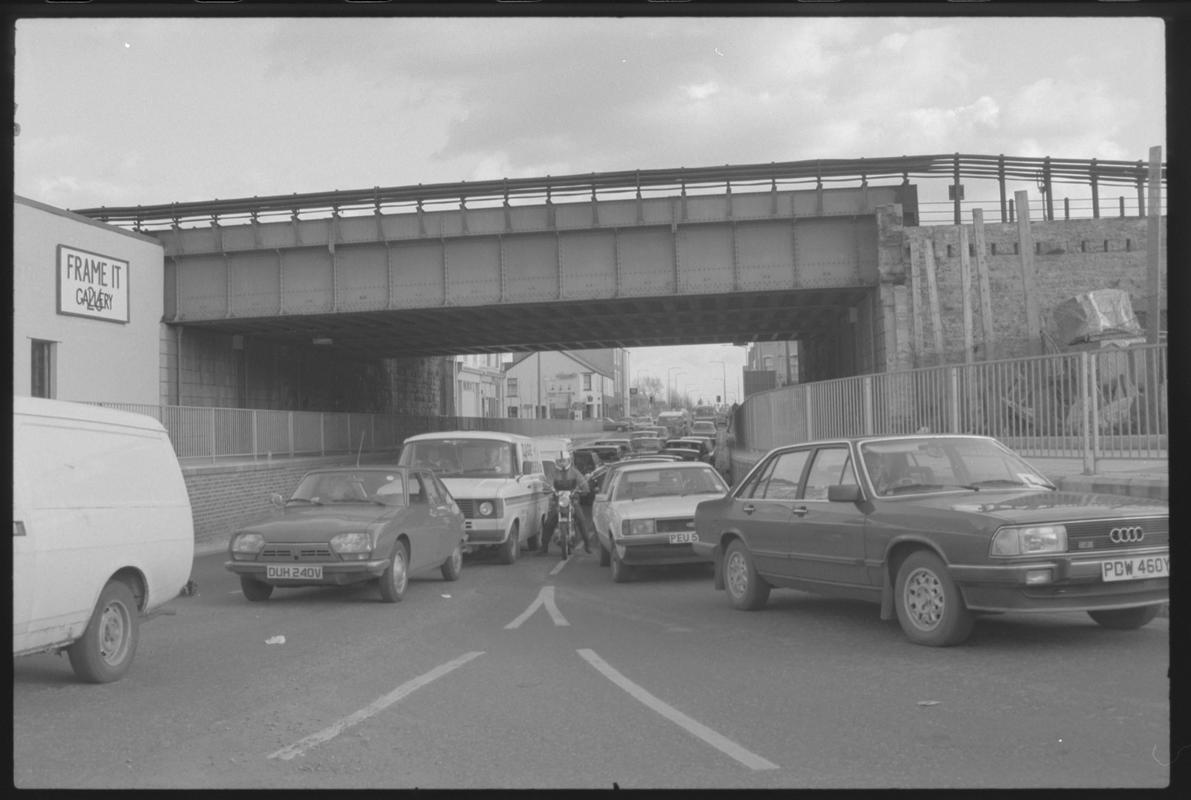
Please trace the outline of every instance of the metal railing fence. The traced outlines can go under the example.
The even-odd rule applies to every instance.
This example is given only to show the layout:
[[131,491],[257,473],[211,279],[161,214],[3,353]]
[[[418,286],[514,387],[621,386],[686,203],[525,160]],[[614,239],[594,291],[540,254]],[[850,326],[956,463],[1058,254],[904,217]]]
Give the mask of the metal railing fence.
[[[1128,187],[1136,197],[1135,210],[1143,217],[1148,166],[1144,161],[1080,159],[951,153],[926,155],[844,159],[825,159],[704,167],[637,170],[403,186],[118,207],[73,209],[74,213],[139,230],[263,222],[268,220],[380,214],[385,211],[419,211],[437,206],[464,208],[547,202],[650,197],[725,192],[772,191],[801,187],[820,189],[843,185],[869,186],[896,182],[907,184],[913,179],[947,181],[958,188],[966,180],[997,187],[1001,222],[1009,222],[1010,186],[1024,183],[1036,187],[1045,199],[1043,219],[1054,220],[1053,197],[1057,185],[1078,185],[1078,194],[1091,196],[1091,217],[1100,217],[1100,187]],[[953,202],[953,225],[961,222],[962,190]],[[1166,182],[1166,164],[1161,165],[1160,181]],[[1105,215],[1112,216],[1116,209],[1104,208]]]
[[602,420],[572,420],[451,417],[366,413],[298,411],[159,405],[93,401],[89,404],[144,414],[160,421],[167,432],[179,459],[200,459],[239,458],[268,459],[274,457],[314,456],[399,450],[405,438],[418,433],[448,430],[495,431],[534,436],[567,436],[602,432]]
[[840,436],[907,433],[920,431],[991,435],[1027,456],[1083,458],[1086,472],[1094,471],[1096,458],[1163,458],[1168,457],[1167,344],[1103,349],[882,373],[787,386],[746,397],[737,445],[748,449],[767,450],[778,445]]

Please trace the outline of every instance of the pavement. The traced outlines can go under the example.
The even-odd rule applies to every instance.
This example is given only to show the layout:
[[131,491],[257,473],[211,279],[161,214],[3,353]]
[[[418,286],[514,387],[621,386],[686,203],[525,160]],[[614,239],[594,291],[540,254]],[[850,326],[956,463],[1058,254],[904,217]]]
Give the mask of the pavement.
[[1079,458],[1044,458],[1027,456],[1027,460],[1065,491],[1120,494],[1137,497],[1159,499],[1169,501],[1169,469],[1167,459],[1097,459],[1092,474],[1085,474],[1083,461]]

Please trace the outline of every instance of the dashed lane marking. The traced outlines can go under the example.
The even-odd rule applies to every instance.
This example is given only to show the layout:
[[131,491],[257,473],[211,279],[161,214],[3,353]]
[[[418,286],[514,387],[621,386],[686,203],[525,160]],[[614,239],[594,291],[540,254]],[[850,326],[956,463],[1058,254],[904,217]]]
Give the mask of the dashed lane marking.
[[443,664],[420,676],[404,683],[391,692],[379,698],[368,706],[301,740],[269,755],[270,759],[290,760],[316,746],[334,738],[347,729],[371,717],[420,688],[447,674],[484,653],[481,651],[473,651]]
[[590,649],[580,649],[576,652],[611,681],[639,701],[693,735],[747,767],[754,770],[779,769],[777,765],[749,751],[732,741],[674,708],[631,681],[616,670]]

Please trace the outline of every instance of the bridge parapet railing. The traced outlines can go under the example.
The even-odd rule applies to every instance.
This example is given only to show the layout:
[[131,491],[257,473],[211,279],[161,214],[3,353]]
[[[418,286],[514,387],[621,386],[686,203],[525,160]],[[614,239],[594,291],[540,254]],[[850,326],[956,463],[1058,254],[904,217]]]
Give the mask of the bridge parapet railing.
[[762,451],[779,445],[832,437],[920,432],[989,434],[1027,456],[1082,458],[1086,472],[1094,472],[1096,458],[1167,458],[1170,424],[1167,407],[1167,344],[1093,350],[899,371],[787,386],[749,396],[743,405],[738,445]]
[[601,432],[602,424],[599,420],[578,420],[487,418],[346,412],[298,411],[162,405],[92,401],[88,404],[148,415],[162,423],[179,459],[191,460],[237,458],[264,459],[287,457],[398,451],[406,437],[419,433],[450,430],[500,431],[531,436],[571,436]]

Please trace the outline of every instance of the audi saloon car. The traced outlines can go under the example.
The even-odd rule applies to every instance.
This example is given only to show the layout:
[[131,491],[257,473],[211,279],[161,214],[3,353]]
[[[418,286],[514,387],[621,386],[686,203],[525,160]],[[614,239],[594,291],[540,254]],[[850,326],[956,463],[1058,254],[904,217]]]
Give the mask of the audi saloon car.
[[835,439],[777,447],[764,456],[727,497],[701,502],[695,513],[696,549],[713,558],[716,568],[714,582],[739,609],[754,610],[764,606],[772,588],[788,588],[878,603],[882,619],[897,618],[907,638],[922,645],[957,645],[969,636],[976,616],[987,613],[1081,611],[1105,628],[1132,629],[1149,623],[1169,599],[1169,508],[1164,500],[1059,491],[1040,471],[992,437],[930,434]]

